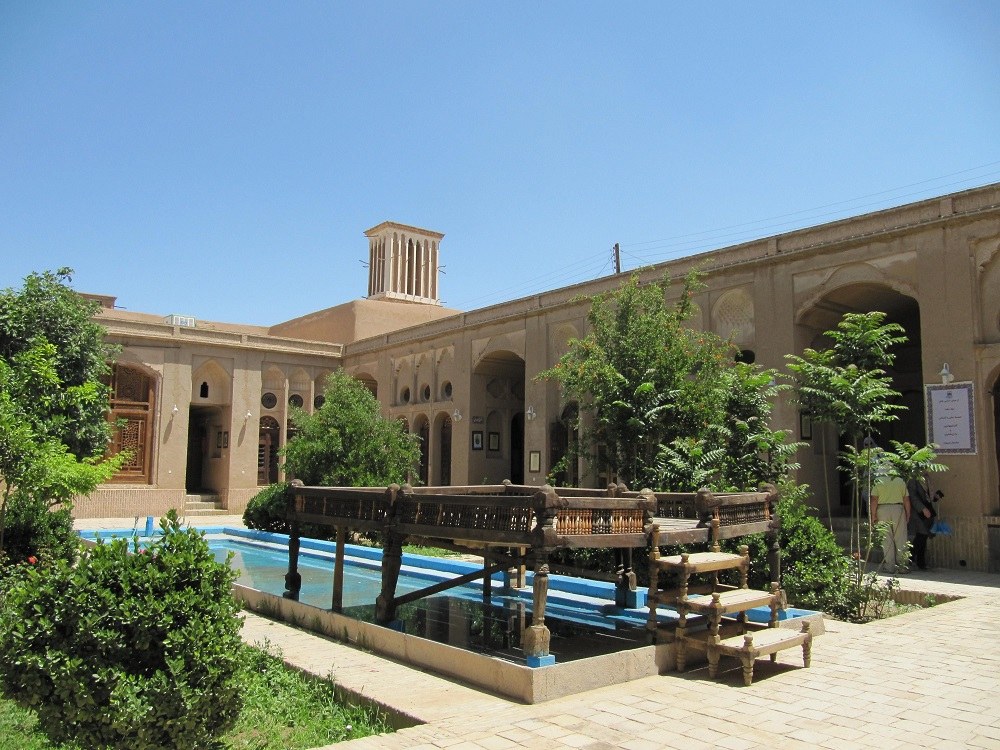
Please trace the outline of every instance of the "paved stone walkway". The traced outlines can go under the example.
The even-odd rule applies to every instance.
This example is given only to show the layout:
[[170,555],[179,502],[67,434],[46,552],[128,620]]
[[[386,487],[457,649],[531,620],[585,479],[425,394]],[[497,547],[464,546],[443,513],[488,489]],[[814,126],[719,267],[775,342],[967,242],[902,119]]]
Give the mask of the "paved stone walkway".
[[1000,748],[1000,575],[941,571],[901,578],[904,589],[963,595],[963,599],[866,625],[828,622],[827,633],[814,641],[812,668],[801,669],[801,651],[782,652],[776,666],[766,659],[756,661],[754,683],[745,688],[737,661],[724,659],[722,680],[709,680],[705,666],[681,674],[671,673],[529,706],[511,702],[254,615],[247,615],[243,637],[250,642],[270,641],[291,664],[321,676],[332,676],[344,689],[385,706],[418,724],[387,735],[340,743],[330,748],[400,750],[504,750],[511,748],[602,750],[636,750],[720,748],[751,750],[755,748],[879,748]]

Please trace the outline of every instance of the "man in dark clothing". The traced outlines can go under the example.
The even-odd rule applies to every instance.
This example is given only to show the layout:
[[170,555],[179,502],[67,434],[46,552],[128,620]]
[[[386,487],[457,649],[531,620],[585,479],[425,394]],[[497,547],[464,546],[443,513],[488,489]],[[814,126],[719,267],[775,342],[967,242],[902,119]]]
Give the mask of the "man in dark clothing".
[[931,530],[936,516],[936,512],[930,499],[925,484],[920,479],[912,479],[907,482],[907,489],[910,499],[912,510],[910,518],[911,530],[914,534],[913,545],[913,553],[917,567],[921,570],[927,570],[926,557],[927,540],[932,536]]

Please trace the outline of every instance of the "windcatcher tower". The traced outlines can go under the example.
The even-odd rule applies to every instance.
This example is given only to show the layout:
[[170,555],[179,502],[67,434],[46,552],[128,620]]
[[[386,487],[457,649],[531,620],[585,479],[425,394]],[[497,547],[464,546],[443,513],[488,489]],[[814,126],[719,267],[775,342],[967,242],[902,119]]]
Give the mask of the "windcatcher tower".
[[437,232],[392,222],[384,222],[364,232],[369,239],[369,272],[368,299],[389,299],[431,305],[440,305],[438,288],[439,266],[439,244],[444,235]]

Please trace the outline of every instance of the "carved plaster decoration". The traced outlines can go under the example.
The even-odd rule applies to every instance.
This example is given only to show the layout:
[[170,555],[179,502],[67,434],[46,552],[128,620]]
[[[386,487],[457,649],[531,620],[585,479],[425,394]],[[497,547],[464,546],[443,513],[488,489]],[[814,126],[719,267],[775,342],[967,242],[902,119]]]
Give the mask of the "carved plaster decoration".
[[509,381],[505,378],[492,378],[487,384],[486,388],[490,395],[497,399],[502,399],[508,396],[509,392]]
[[753,341],[755,335],[754,312],[753,298],[745,287],[727,291],[718,300],[712,309],[712,326],[716,333],[723,338],[732,338],[736,343],[747,344]]
[[989,266],[993,264],[995,259],[1000,251],[1000,238],[993,237],[986,240],[978,241],[974,243],[974,257],[980,274],[985,273]]
[[868,263],[859,263],[839,268],[824,282],[813,289],[796,308],[795,319],[796,324],[804,324],[808,315],[815,309],[822,309],[830,303],[823,299],[841,288],[857,285],[879,286],[889,288],[905,296],[915,299],[919,298],[916,290],[912,285],[897,278],[890,276]]

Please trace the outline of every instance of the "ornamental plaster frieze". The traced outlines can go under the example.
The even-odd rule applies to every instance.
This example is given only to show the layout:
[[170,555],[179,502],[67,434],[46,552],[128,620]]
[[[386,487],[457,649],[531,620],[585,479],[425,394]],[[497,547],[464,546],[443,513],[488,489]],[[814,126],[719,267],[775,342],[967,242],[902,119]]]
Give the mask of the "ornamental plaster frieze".
[[521,330],[497,335],[486,338],[476,340],[472,342],[472,353],[473,371],[475,371],[481,363],[489,358],[492,354],[500,352],[510,352],[518,356],[521,360],[525,360],[525,346],[526,336],[525,331]]
[[1000,237],[994,236],[988,238],[976,240],[972,242],[973,255],[978,271],[981,275],[985,273],[989,267],[996,265],[996,259],[1000,250]]
[[884,272],[873,263],[857,263],[837,268],[828,273],[810,273],[814,281],[809,287],[795,293],[795,323],[800,324],[804,323],[806,316],[814,309],[823,305],[824,299],[838,290],[846,287],[862,285],[885,287],[914,299],[918,298],[915,285]]

